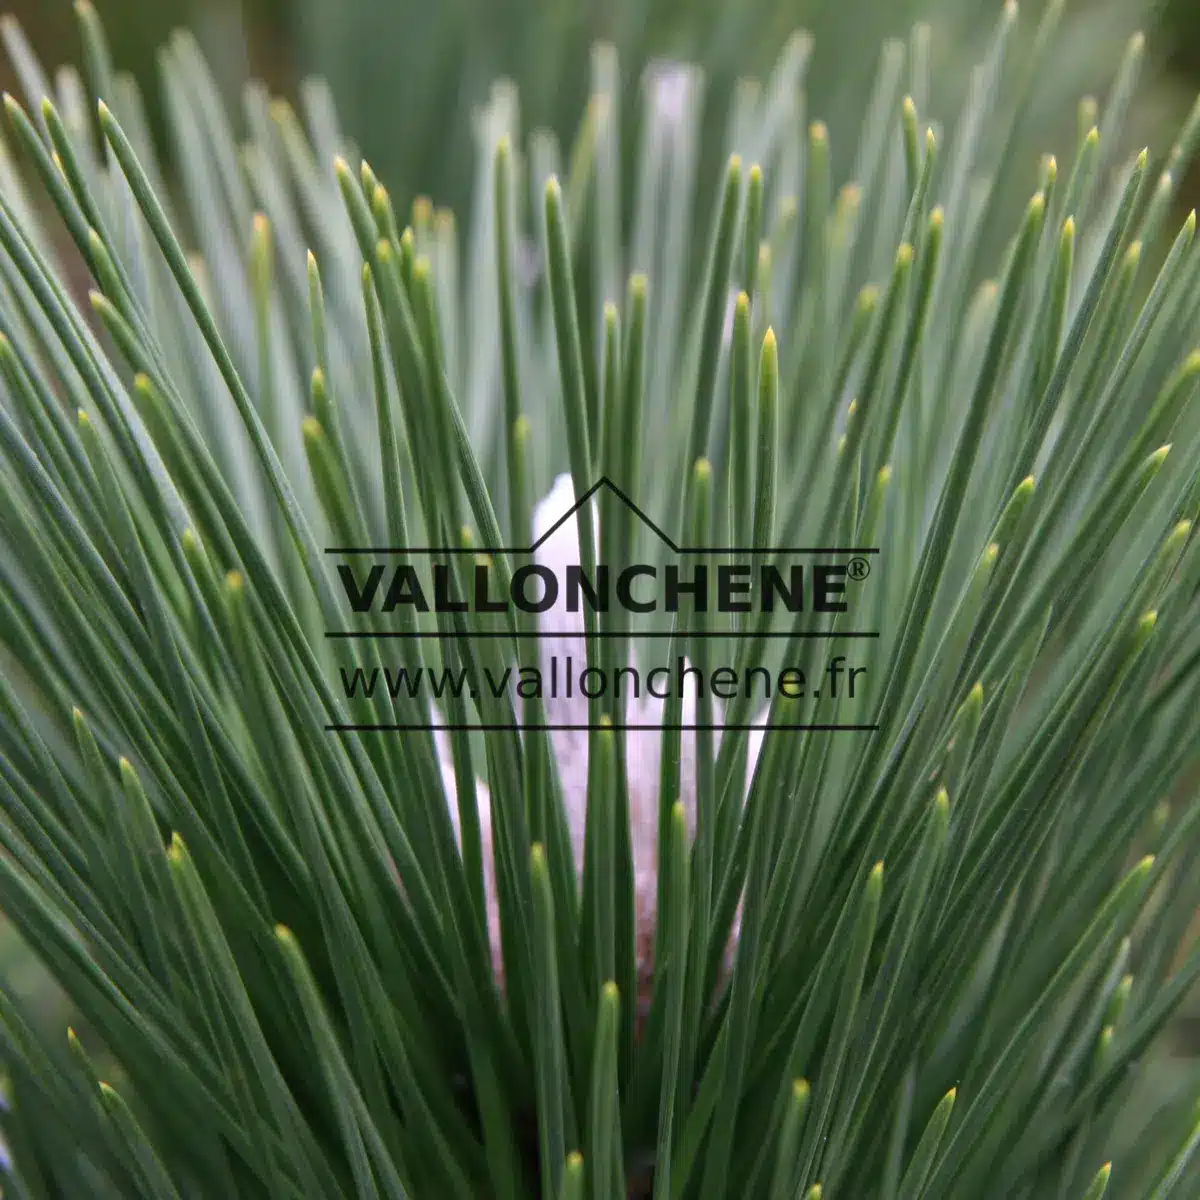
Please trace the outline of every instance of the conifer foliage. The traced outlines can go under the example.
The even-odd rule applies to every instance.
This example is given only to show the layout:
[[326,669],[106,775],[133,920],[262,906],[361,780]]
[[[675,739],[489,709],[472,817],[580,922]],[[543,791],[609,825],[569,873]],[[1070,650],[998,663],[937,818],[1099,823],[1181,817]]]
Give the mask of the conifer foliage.
[[[1188,932],[1200,900],[1200,542],[1200,255],[1174,192],[1200,144],[1200,104],[1174,143],[1124,159],[1120,134],[1144,49],[1136,38],[1067,158],[1027,162],[1014,151],[1031,96],[1054,63],[1058,0],[1039,19],[1031,57],[1009,55],[1019,14],[1005,5],[963,111],[945,128],[928,114],[929,29],[885,48],[847,183],[833,180],[831,130],[803,113],[809,39],[794,37],[763,87],[738,93],[722,179],[697,177],[700,80],[692,67],[658,63],[634,91],[606,46],[592,55],[592,100],[565,155],[547,134],[522,134],[514,90],[499,84],[477,122],[478,185],[466,220],[418,199],[407,222],[341,130],[328,91],[308,83],[298,109],[251,83],[239,114],[226,111],[194,41],[180,33],[161,53],[171,155],[160,166],[134,86],[111,65],[96,13],[82,0],[83,68],[46,75],[13,23],[3,29],[25,100],[9,98],[0,183],[0,909],[70,998],[74,1027],[47,1032],[17,993],[0,989],[5,1194],[33,1197],[706,1197],[901,1199],[1198,1195],[1197,1090],[1132,1123],[1135,1086],[1200,969]],[[326,726],[411,721],[404,697],[342,693],[347,607],[330,547],[488,547],[476,563],[509,578],[547,516],[544,495],[581,496],[604,476],[670,536],[655,540],[608,491],[577,510],[566,551],[587,562],[662,561],[674,546],[878,547],[859,608],[673,630],[672,656],[821,667],[830,646],[850,645],[866,681],[857,696],[665,700],[656,731],[632,728],[611,698],[589,703],[587,729],[564,742],[551,700],[447,695],[431,709],[445,731],[344,732]],[[511,612],[464,631],[454,614],[406,612],[390,626],[406,663],[483,673],[538,661],[537,624]],[[605,612],[573,631],[587,661],[610,668],[645,660],[654,639]],[[1030,201],[1010,222],[994,184],[1028,177]],[[878,636],[839,643],[853,618]],[[795,729],[860,722],[871,731]]]

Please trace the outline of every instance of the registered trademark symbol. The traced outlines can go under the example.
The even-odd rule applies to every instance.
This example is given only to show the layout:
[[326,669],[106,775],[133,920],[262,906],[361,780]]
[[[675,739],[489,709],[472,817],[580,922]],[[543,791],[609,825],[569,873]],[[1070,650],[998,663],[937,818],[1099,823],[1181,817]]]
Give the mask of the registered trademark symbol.
[[870,573],[871,568],[869,563],[865,558],[859,557],[855,557],[849,560],[847,569],[849,577],[853,580],[858,581],[864,580]]

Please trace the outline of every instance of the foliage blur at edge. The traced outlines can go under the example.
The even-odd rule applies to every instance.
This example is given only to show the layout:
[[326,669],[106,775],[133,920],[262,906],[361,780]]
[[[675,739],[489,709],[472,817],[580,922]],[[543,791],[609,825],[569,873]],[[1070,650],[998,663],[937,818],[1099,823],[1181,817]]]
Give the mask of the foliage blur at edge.
[[[997,0],[756,0],[727,5],[708,0],[580,0],[413,3],[403,0],[180,0],[110,0],[99,5],[118,66],[133,71],[148,101],[151,121],[164,147],[156,57],[171,30],[184,24],[195,30],[230,100],[248,77],[263,77],[275,90],[293,94],[304,75],[320,75],[330,82],[342,123],[403,205],[421,193],[465,213],[476,159],[471,120],[497,79],[510,77],[518,84],[523,128],[547,127],[566,145],[587,95],[589,51],[598,39],[616,46],[626,89],[634,88],[647,63],[663,58],[700,63],[706,72],[703,179],[713,179],[724,157],[724,127],[738,80],[765,77],[786,38],[798,28],[810,31],[820,49],[811,62],[806,84],[810,114],[843,128],[861,118],[884,39],[906,37],[915,20],[933,23],[933,106],[940,112],[955,112],[998,7]],[[1087,91],[1104,95],[1123,42],[1136,27],[1152,31],[1148,77],[1161,76],[1165,64],[1196,68],[1187,31],[1198,26],[1188,0],[1071,0],[1060,35],[1054,77],[1041,89],[1028,127],[1039,134],[1028,158],[1031,178],[1038,152],[1073,134],[1076,101]],[[77,36],[69,0],[16,0],[8,6],[45,62],[56,65],[77,58]],[[1169,90],[1144,89],[1142,126],[1179,118]],[[849,170],[851,144],[833,145],[834,169]],[[1026,34],[1034,27],[1045,0],[1025,0]],[[1028,178],[1013,182],[1014,204],[1027,192]],[[625,114],[631,135],[634,105]]]

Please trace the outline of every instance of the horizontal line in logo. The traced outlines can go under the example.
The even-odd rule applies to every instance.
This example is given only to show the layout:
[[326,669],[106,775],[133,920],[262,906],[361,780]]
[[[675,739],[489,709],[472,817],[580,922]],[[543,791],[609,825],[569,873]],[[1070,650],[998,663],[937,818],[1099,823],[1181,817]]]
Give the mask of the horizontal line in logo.
[[[407,555],[455,555],[459,554],[480,555],[527,555],[534,552],[528,547],[449,546],[445,547],[372,547],[344,546],[325,548],[323,552],[328,555],[365,555],[370,554],[384,556]],[[684,547],[676,549],[672,548],[671,553],[681,555],[715,555],[719,554],[758,555],[807,555],[850,556],[879,554],[881,550],[877,547]]]
[[[752,631],[681,631],[674,633],[666,631],[653,631],[628,634],[618,631],[598,631],[590,636],[600,639],[618,638],[666,640],[672,638],[713,640],[726,637],[736,639],[760,637],[771,640],[782,640],[794,637],[802,639],[878,639],[879,632],[865,631],[805,631],[797,633],[775,631],[757,634]],[[401,631],[334,631],[325,631],[326,639],[357,640],[382,640],[412,637],[416,639],[451,638],[507,639],[515,635],[507,631],[419,631],[408,633]],[[589,635],[581,630],[520,633],[515,636],[540,640],[553,638],[586,640]]]
[[621,724],[434,724],[427,723],[407,724],[363,724],[335,723],[324,726],[327,732],[398,732],[421,731],[470,732],[525,732],[587,731],[608,729],[631,732],[676,731],[705,731],[716,732],[749,731],[876,732],[880,727],[875,724],[790,724],[768,725],[742,724],[675,724],[671,725]]

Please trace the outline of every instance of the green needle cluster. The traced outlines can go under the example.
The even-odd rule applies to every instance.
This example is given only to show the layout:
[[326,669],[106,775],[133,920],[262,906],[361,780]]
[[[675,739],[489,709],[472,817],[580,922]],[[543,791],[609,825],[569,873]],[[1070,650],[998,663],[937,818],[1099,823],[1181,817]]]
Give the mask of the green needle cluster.
[[[1026,56],[1012,56],[1018,7],[1004,6],[966,105],[946,134],[913,99],[930,95],[927,29],[885,54],[848,181],[833,179],[833,130],[803,115],[809,41],[788,41],[767,87],[742,92],[717,192],[697,188],[699,86],[687,67],[660,67],[635,100],[609,46],[594,53],[593,93],[568,154],[520,128],[514,91],[499,84],[479,118],[478,194],[468,223],[422,199],[402,214],[315,88],[300,111],[251,83],[237,116],[225,110],[195,42],[181,33],[161,53],[173,172],[168,187],[134,85],[113,68],[95,11],[79,0],[85,69],[46,74],[13,24],[3,32],[28,104],[9,98],[0,172],[0,910],[70,999],[73,1028],[47,1030],[19,989],[0,987],[4,1193],[16,1197],[418,1197],[887,1200],[1200,1195],[1200,1074],[1146,1118],[1139,1088],[1200,968],[1189,934],[1200,900],[1200,258],[1193,214],[1175,228],[1174,191],[1200,147],[1200,102],[1173,144],[1123,160],[1121,130],[1144,49],[1136,38],[1067,160],[1022,161],[1012,148],[1055,52],[1061,0],[1046,5]],[[677,547],[752,547],[755,575],[782,547],[877,547],[860,608],[652,625],[584,608],[575,654],[611,672],[664,650],[702,669],[794,666],[817,678],[830,645],[854,645],[860,693],[785,695],[666,701],[659,732],[631,730],[609,697],[588,698],[582,758],[555,736],[553,701],[474,689],[437,705],[445,731],[331,732],[329,724],[396,725],[412,714],[389,690],[342,694],[346,602],[330,547],[448,547],[462,588],[476,567],[511,585],[556,478],[581,497],[603,476],[653,518],[661,537],[607,489],[574,515],[579,564],[668,563]],[[508,610],[466,628],[456,612],[398,608],[386,648],[411,666],[463,668],[474,681],[538,662],[537,621]],[[996,180],[1028,182],[1029,204],[1011,220],[992,200]]]

